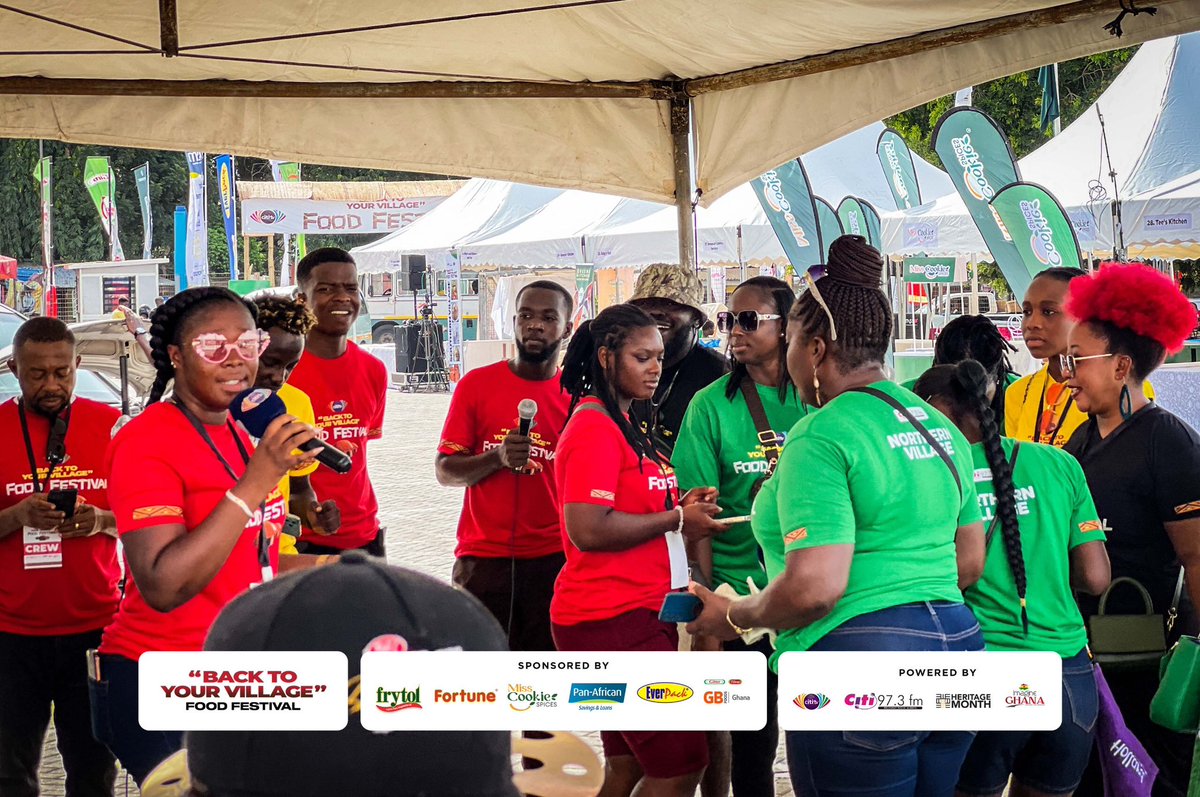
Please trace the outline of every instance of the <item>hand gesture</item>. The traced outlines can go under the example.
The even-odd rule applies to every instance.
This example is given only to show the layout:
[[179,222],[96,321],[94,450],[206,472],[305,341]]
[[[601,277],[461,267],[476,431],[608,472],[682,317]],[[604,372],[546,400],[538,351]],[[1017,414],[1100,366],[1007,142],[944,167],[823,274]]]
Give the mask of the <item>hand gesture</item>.
[[708,503],[715,504],[719,496],[719,492],[717,488],[713,487],[699,487],[687,491],[680,500],[680,505],[686,507],[692,504],[699,503]]
[[340,510],[334,500],[327,500],[319,503],[315,501],[309,505],[306,515],[307,527],[318,534],[327,535],[333,534],[340,528],[341,522]]
[[15,505],[14,510],[17,519],[22,526],[42,530],[56,529],[64,522],[66,518],[64,513],[56,509],[46,498],[45,493],[34,493]]
[[687,541],[694,543],[723,533],[727,530],[727,526],[714,520],[715,516],[723,510],[716,504],[710,502],[694,501],[683,506],[683,525],[682,532]]
[[694,582],[689,587],[689,591],[702,600],[703,607],[699,615],[685,627],[689,634],[708,637],[723,641],[730,641],[738,638],[738,634],[732,627],[727,618],[727,613],[732,602],[729,598],[719,595]]
[[531,439],[527,436],[511,431],[503,440],[498,450],[501,464],[504,468],[513,469],[523,468],[528,463],[531,451]]
[[90,536],[97,530],[95,506],[80,504],[76,509],[72,518],[68,519],[59,526],[58,530],[64,539],[82,538]]

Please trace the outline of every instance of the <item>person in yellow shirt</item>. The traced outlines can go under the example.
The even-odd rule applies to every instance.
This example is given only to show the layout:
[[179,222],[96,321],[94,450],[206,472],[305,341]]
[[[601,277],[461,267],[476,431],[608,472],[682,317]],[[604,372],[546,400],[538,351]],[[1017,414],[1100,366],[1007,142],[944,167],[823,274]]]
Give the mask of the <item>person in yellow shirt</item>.
[[[289,376],[298,363],[303,352],[306,337],[316,320],[304,304],[298,301],[274,296],[264,296],[255,300],[258,327],[270,333],[270,344],[261,356],[255,386],[274,390],[284,402],[287,412],[305,424],[315,427],[315,416],[311,401],[304,392],[286,383]],[[289,509],[289,516],[298,519],[301,527],[318,534],[332,534],[340,525],[340,513],[335,502],[318,500],[308,477],[319,465],[315,463],[307,467],[290,473],[278,486]],[[297,555],[296,535],[287,533],[286,526],[280,542],[280,555]]]
[[[1021,441],[1033,441],[1062,448],[1089,416],[1079,409],[1066,385],[1067,377],[1060,362],[1060,356],[1066,354],[1069,334],[1074,325],[1062,309],[1071,280],[1087,275],[1081,268],[1055,267],[1040,272],[1030,285],[1024,298],[1022,330],[1025,342],[1031,355],[1046,362],[1039,371],[1018,380],[1007,388],[1004,401],[1005,435]],[[1154,399],[1154,387],[1147,381],[1143,386],[1147,398]]]

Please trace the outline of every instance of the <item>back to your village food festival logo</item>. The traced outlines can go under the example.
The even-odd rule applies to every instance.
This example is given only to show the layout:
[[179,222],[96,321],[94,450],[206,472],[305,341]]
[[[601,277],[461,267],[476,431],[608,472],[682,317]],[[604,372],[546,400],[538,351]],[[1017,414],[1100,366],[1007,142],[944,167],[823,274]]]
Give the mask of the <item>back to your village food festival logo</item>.
[[790,203],[783,194],[782,183],[775,170],[770,170],[759,177],[763,187],[764,197],[775,211],[782,214],[798,247],[808,247],[810,243],[803,228],[793,213]]
[[971,132],[968,127],[962,137],[950,139],[957,162],[963,170],[963,181],[969,193],[979,201],[987,203],[993,217],[1005,240],[1011,242],[1012,238],[996,210],[990,204],[996,193],[987,178],[986,170],[978,153],[971,141]]

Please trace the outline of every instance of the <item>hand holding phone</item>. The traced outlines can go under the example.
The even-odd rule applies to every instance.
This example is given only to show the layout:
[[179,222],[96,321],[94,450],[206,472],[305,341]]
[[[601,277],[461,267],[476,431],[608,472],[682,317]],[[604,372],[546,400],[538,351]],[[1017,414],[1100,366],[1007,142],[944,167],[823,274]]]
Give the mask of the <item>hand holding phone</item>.
[[713,518],[716,522],[727,525],[731,525],[739,523],[748,522],[751,520],[751,515],[743,515],[738,516],[719,518]]
[[692,622],[700,613],[702,606],[700,599],[689,592],[670,592],[664,598],[659,614],[659,620],[669,623]]
[[75,489],[67,489],[65,490],[51,490],[47,495],[47,501],[54,506],[56,510],[63,513],[68,520],[74,517],[79,492]]

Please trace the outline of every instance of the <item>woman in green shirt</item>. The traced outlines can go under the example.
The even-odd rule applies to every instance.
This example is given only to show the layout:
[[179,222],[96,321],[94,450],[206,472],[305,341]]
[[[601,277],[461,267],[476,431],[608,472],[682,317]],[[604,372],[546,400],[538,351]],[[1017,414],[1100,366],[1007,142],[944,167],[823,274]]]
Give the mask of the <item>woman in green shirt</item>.
[[[761,275],[742,282],[731,296],[730,311],[717,314],[721,331],[728,334],[733,370],[696,394],[687,410],[671,460],[682,491],[695,486],[716,486],[721,496],[722,518],[749,516],[754,495],[773,469],[785,434],[807,412],[787,374],[785,335],[787,317],[796,297],[785,281]],[[777,675],[767,672],[767,722],[762,730],[731,733],[732,777],[723,748],[710,743],[710,766],[705,778],[718,794],[727,794],[731,784],[734,797],[774,796],[773,764],[778,743],[776,712]],[[740,595],[750,595],[750,583],[760,590],[767,582],[761,551],[748,522],[732,523],[724,534],[691,547],[688,559],[697,563],[705,581],[715,586],[726,583]],[[739,639],[723,643],[726,650],[756,650],[769,657],[773,651],[765,636],[750,646]],[[770,435],[761,436],[747,400],[752,401],[765,418]],[[693,638],[694,650],[720,650],[721,642],[704,637]]]
[[[808,290],[799,296],[788,318],[788,372],[806,404],[821,408],[801,419],[790,432],[774,476],[765,483],[754,504],[752,528],[764,551],[769,584],[761,593],[733,601],[696,586],[705,608],[688,631],[734,639],[747,627],[778,628],[777,651],[970,651],[984,648],[978,623],[963,602],[960,589],[976,582],[983,568],[983,530],[973,483],[970,447],[959,431],[933,408],[887,378],[884,361],[893,325],[888,299],[880,290],[884,258],[860,236],[842,236],[831,245],[828,265],[807,272]],[[883,797],[951,797],[972,737],[969,732],[788,732],[789,767],[795,791],[807,795],[871,793]]]
[[[1054,731],[991,731],[978,733],[959,774],[958,793],[966,797],[1000,797],[1012,776],[1012,796],[1070,795],[1078,786],[1093,744],[1099,702],[1084,624],[1072,589],[1095,595],[1106,589],[1111,575],[1103,530],[1081,466],[1068,454],[1053,447],[1001,438],[988,395],[989,378],[981,364],[968,359],[955,366],[934,366],[917,381],[915,392],[952,420],[972,445],[980,510],[988,527],[984,574],[963,596],[979,621],[989,651],[1055,651],[1062,659],[1062,724]],[[1036,693],[1016,691],[1007,698],[1012,706],[1037,697]]]

